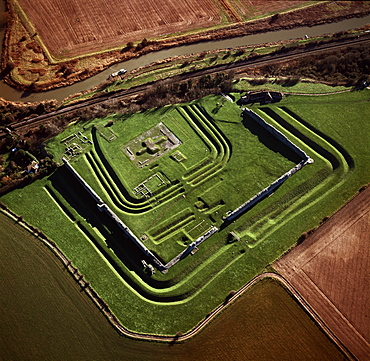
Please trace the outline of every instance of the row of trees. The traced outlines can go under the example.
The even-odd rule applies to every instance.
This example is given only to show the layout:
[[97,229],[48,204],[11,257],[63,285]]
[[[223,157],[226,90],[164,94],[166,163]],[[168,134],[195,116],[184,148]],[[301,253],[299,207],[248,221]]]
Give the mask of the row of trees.
[[122,52],[131,51],[139,51],[151,44],[152,43],[145,38],[142,41],[135,46],[133,42],[131,41],[126,44],[126,48],[125,46],[122,50]]
[[233,91],[233,80],[235,75],[233,71],[227,73],[221,72],[214,75],[207,74],[195,80],[190,79],[179,83],[176,79],[171,79],[160,81],[153,87],[149,89],[137,103],[141,109],[138,110],[144,110],[175,103],[186,102],[203,97],[210,94],[227,93]]
[[211,94],[217,94],[221,92],[227,93],[233,91],[233,80],[235,75],[232,70],[228,73],[221,72],[214,75],[205,75],[197,79],[189,79],[181,82],[171,78],[159,81],[145,92],[134,99],[129,101],[108,100],[103,103],[89,107],[88,109],[78,110],[69,114],[63,118],[67,123],[75,119],[86,121],[96,118],[102,118],[112,113],[116,113],[127,114],[171,104],[190,101]]
[[46,112],[50,112],[57,109],[59,103],[55,100],[48,100],[38,103],[36,102],[28,103],[7,101],[0,98],[0,126],[6,126],[24,119],[28,117],[40,115]]
[[[29,129],[23,134],[10,133],[0,141],[0,154],[9,153],[11,149],[16,148],[20,149],[20,155],[28,152],[37,158],[41,167],[39,173],[35,175],[30,174],[25,175],[23,171],[24,164],[14,159],[12,163],[2,155],[0,159],[0,193],[22,186],[43,175],[48,174],[55,169],[56,165],[43,150],[43,143],[48,139],[58,134],[65,129],[69,122],[76,120],[83,121],[104,117],[113,113],[126,114],[180,102],[185,102],[211,94],[232,91],[233,87],[234,71],[227,73],[220,72],[214,75],[205,75],[197,79],[191,79],[180,82],[174,79],[169,79],[158,82],[144,93],[129,101],[121,100],[111,100],[69,113],[67,115],[54,117],[52,121]],[[58,103],[52,101],[36,104],[30,103],[26,104],[9,102],[1,100],[0,105],[0,125],[7,126],[26,116],[37,115],[56,109]]]
[[332,83],[334,85],[344,84],[350,86],[356,85],[359,81],[370,80],[370,48],[362,45],[357,46],[353,46],[343,49],[317,55],[304,57],[293,64],[286,64],[283,66],[277,64],[266,66],[261,69],[263,73],[272,76],[290,76],[294,78],[305,77]]

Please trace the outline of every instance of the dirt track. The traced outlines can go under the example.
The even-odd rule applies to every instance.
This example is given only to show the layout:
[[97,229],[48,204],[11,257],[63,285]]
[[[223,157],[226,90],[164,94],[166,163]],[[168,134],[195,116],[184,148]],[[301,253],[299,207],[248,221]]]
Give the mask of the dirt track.
[[296,289],[311,306],[330,329],[353,354],[360,360],[369,360],[370,354],[370,322],[369,324],[370,284],[368,274],[370,266],[370,186],[338,212],[312,235],[273,265]]

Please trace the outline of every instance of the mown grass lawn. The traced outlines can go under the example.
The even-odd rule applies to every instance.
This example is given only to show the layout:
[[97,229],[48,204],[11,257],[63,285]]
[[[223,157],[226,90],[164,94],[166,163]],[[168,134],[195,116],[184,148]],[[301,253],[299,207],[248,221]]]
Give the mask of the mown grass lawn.
[[[18,214],[23,214],[26,221],[42,229],[72,260],[110,306],[125,327],[135,331],[162,334],[170,334],[189,330],[225,299],[231,289],[238,289],[294,244],[302,232],[318,225],[323,218],[332,214],[341,206],[364,184],[370,182],[369,151],[369,125],[366,116],[370,109],[369,90],[354,92],[317,97],[299,96],[288,96],[279,103],[266,106],[252,105],[254,110],[292,139],[315,160],[314,164],[304,168],[277,190],[273,196],[264,200],[226,229],[202,244],[198,253],[183,260],[166,275],[156,274],[152,279],[121,262],[117,249],[110,249],[106,242],[109,232],[108,223],[99,224],[99,218],[89,200],[70,176],[62,168],[50,177],[36,182],[23,189],[16,190],[2,197],[1,201]],[[210,96],[201,100],[196,105],[211,115],[216,126],[228,138],[239,139],[234,123],[241,122],[240,109],[227,101],[222,108],[218,106],[223,98]],[[98,187],[101,182],[93,172],[88,172],[84,156],[80,156],[79,160],[74,163],[93,187]],[[137,132],[136,124],[146,122],[145,113],[135,115],[136,121],[130,124],[129,119],[121,118],[117,122],[127,123],[127,133],[121,133],[129,139]],[[236,156],[235,170],[238,163],[243,164],[243,154],[237,151],[244,145],[232,142],[232,156]],[[230,229],[241,235],[241,240],[233,243],[226,242]],[[50,144],[50,149],[57,154],[63,150],[59,139]],[[122,179],[125,167],[122,163],[113,169]],[[99,141],[108,153],[114,143]],[[173,204],[173,214],[180,212],[182,207]],[[134,218],[139,228],[144,221],[138,217]],[[159,109],[157,114],[166,115],[166,109]],[[56,192],[53,197],[47,191],[48,187]],[[245,178],[253,181],[253,171]],[[147,113],[154,119],[156,111]],[[172,122],[175,128],[179,126],[176,119]],[[296,130],[289,132],[289,123]],[[100,190],[102,198],[108,195]],[[182,128],[185,134],[190,130]],[[85,208],[81,214],[82,204]]]

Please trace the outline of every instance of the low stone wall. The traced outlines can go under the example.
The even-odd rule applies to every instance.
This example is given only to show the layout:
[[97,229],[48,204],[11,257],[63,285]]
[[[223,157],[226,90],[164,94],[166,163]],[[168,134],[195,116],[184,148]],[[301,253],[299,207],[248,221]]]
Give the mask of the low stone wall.
[[247,108],[243,108],[243,116],[246,115],[250,116],[250,117],[260,125],[277,139],[288,147],[303,159],[307,159],[309,158],[307,154],[296,145],[292,142],[284,135],[273,126],[268,123],[253,111]]
[[160,272],[167,273],[169,268],[179,261],[185,257],[196,247],[201,243],[214,234],[218,229],[215,227],[213,227],[200,237],[189,245],[186,249],[165,265],[142,243],[135,235],[131,230],[109,207],[86,182],[66,159],[62,158],[63,161],[66,166],[94,199],[97,203],[98,210],[102,212],[106,212],[109,216],[124,232],[143,252],[147,256]]
[[71,166],[67,159],[63,157],[62,160],[65,165],[71,172],[80,183],[88,192],[94,199],[98,204],[102,204],[104,203],[103,201],[97,194],[86,182],[73,167],[74,166]]
[[97,206],[100,211],[105,211],[109,215],[111,219],[115,221],[117,224],[129,237],[151,260],[158,269],[159,270],[164,273],[168,271],[167,270],[164,265],[160,262],[150,250],[146,248],[142,242],[138,239],[126,224],[119,219],[119,218],[97,194],[85,181],[68,161],[67,159],[63,158],[62,159],[65,165],[72,173],[75,177],[83,186],[94,199],[97,203]]
[[164,266],[167,270],[182,259],[186,257],[188,255],[200,244],[210,237],[215,233],[218,231],[218,227],[212,226],[211,229],[198,238],[193,242],[183,251],[175,257]]
[[140,241],[126,224],[122,221],[119,218],[105,203],[101,204],[98,204],[98,209],[101,211],[105,211],[116,223],[134,243],[138,246],[157,268],[157,269],[163,273],[167,273],[167,269],[159,259]]
[[280,186],[290,177],[298,171],[305,165],[308,164],[313,163],[313,159],[309,157],[306,153],[293,143],[284,135],[279,131],[271,125],[266,122],[260,117],[250,109],[243,109],[243,114],[246,113],[251,117],[259,124],[264,127],[267,131],[280,141],[286,145],[303,159],[294,167],[273,182],[268,186],[238,207],[234,211],[228,212],[224,218],[225,221],[230,222],[236,218],[256,204],[261,200],[266,197],[272,193]]

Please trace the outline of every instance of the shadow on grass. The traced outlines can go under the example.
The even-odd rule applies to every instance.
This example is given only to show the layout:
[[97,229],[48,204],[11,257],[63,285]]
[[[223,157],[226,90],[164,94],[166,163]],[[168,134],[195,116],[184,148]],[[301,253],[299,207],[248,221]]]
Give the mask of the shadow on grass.
[[[144,259],[150,263],[150,261],[143,253],[126,235],[108,215],[104,212],[99,211],[94,200],[78,181],[73,177],[65,166],[62,166],[49,177],[54,189],[60,193],[69,205],[75,209],[78,213],[92,227],[96,227],[105,239],[106,244],[123,264],[131,271],[135,272],[144,282],[157,289],[163,289],[172,285],[173,281],[160,281],[154,280],[142,270],[141,260]],[[122,278],[136,291],[144,297],[150,300],[160,302],[174,302],[186,298],[189,294],[170,296],[156,296],[146,291],[127,274],[115,260],[113,255],[104,247],[103,242],[99,242],[88,227],[85,226],[84,222],[78,221],[77,224],[81,230],[94,244]]]
[[289,109],[285,107],[281,107],[281,109],[307,128],[324,139],[341,153],[345,159],[349,167],[352,169],[354,168],[354,161],[350,154],[338,143],[333,139],[322,132],[304,120],[299,116],[295,113]]
[[[92,134],[94,146],[97,154],[98,155],[100,160],[112,179],[114,183],[118,188],[121,194],[123,195],[124,199],[131,203],[140,207],[142,206],[142,201],[138,199],[132,197],[125,187],[124,187],[122,183],[113,169],[107,160],[100,146],[99,142],[97,138],[97,129],[94,127],[92,130]],[[142,212],[142,210],[139,211]]]
[[[283,127],[291,133],[302,141],[309,147],[331,163],[333,170],[339,169],[340,164],[339,160],[331,153],[320,145],[301,132],[269,108],[261,108],[262,112],[263,111]],[[284,110],[286,109],[281,108]]]
[[[267,148],[271,150],[276,153],[280,153],[284,157],[295,164],[297,164],[303,159],[280,140],[279,140],[269,132],[261,125],[259,124],[251,117],[245,112],[242,123],[252,134],[256,135],[261,143]],[[265,112],[265,109],[270,110],[269,108],[262,108]]]

